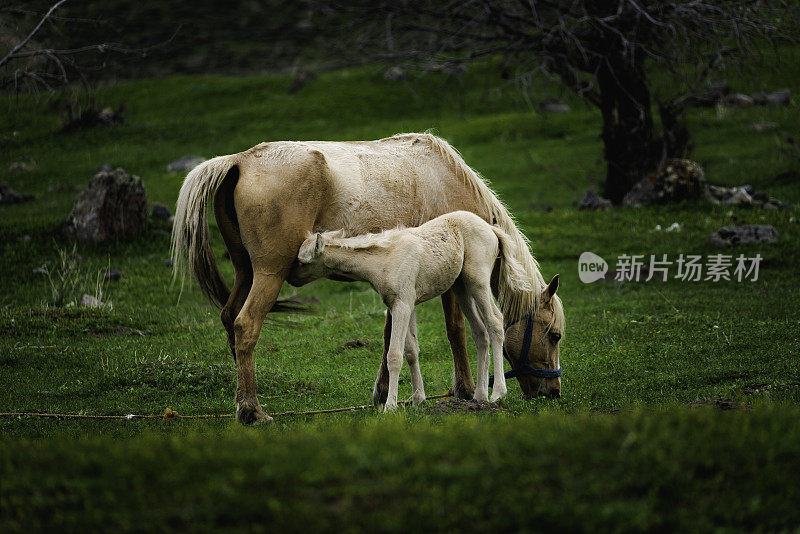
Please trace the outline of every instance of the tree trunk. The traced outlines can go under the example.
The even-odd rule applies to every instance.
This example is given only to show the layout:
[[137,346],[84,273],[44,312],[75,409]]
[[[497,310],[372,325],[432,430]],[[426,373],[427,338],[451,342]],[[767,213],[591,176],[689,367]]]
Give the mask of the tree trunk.
[[693,151],[694,147],[686,121],[684,110],[684,106],[669,102],[664,103],[659,103],[659,114],[661,118],[663,146],[663,156],[665,159],[684,158],[690,155]]
[[645,72],[643,59],[630,60],[612,52],[606,58],[599,70],[597,79],[601,97],[601,107],[603,122],[602,138],[604,143],[604,152],[607,165],[607,171],[604,194],[615,204],[620,204],[624,196],[634,184],[656,168],[661,158],[660,144],[655,139],[651,107],[651,100]]

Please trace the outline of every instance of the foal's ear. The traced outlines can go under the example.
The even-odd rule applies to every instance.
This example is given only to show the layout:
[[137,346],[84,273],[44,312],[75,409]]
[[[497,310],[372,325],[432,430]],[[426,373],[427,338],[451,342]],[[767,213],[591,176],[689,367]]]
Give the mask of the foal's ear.
[[548,285],[542,293],[542,300],[545,304],[550,301],[556,293],[559,285],[559,274],[556,274]]
[[317,232],[315,235],[314,256],[318,255],[323,251],[324,247],[324,241],[321,233]]
[[300,263],[307,264],[312,262],[322,249],[324,247],[320,233],[313,234],[309,233],[308,236],[301,246],[298,253],[298,259]]

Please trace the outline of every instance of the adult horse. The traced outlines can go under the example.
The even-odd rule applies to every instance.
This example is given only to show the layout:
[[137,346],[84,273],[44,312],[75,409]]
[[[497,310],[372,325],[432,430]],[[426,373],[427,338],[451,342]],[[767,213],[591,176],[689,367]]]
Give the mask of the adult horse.
[[[375,141],[357,142],[265,142],[241,153],[214,158],[193,169],[185,179],[178,198],[172,236],[172,251],[175,274],[184,277],[191,270],[206,296],[219,307],[237,369],[236,417],[243,424],[270,421],[257,400],[253,351],[267,313],[273,308],[283,282],[288,280],[300,246],[310,231],[343,229],[347,235],[374,233],[401,225],[414,227],[445,213],[460,210],[472,212],[503,229],[515,241],[517,258],[530,282],[530,291],[512,292],[501,277],[493,276],[493,286],[507,325],[504,349],[526,395],[560,395],[559,346],[564,326],[563,308],[556,294],[557,277],[547,286],[521,232],[517,229],[509,213],[485,183],[447,142],[431,134],[403,134]],[[454,395],[471,399],[475,388],[467,358],[464,319],[451,290],[442,296],[446,327],[454,358]],[[216,220],[235,270],[234,284],[230,291],[218,270],[210,245],[206,211],[212,196]],[[376,405],[385,402],[388,386],[386,355],[391,329],[391,317],[388,313],[384,331],[385,351],[373,394]]]

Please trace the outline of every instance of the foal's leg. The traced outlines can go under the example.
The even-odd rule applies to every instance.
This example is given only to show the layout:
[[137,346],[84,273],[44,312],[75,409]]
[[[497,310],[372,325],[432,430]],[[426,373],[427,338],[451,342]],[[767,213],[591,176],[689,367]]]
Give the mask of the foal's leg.
[[264,412],[257,399],[257,392],[253,354],[265,317],[274,304],[285,278],[285,272],[279,274],[269,274],[257,272],[254,277],[251,290],[243,306],[234,323],[236,357],[237,381],[236,401],[237,405],[236,417],[239,422],[246,423],[253,423],[272,422],[272,418]]
[[480,401],[488,401],[488,378],[489,356],[489,336],[487,330],[470,294],[462,288],[457,293],[460,304],[466,318],[470,325],[473,340],[476,346],[478,359],[477,362],[477,387],[474,394],[474,399]]
[[447,336],[450,344],[454,365],[454,376],[453,393],[456,398],[463,399],[472,399],[475,391],[475,385],[471,372],[466,345],[466,329],[463,315],[454,292],[452,288],[441,295],[441,299],[444,312]]
[[402,365],[405,342],[408,330],[409,322],[413,308],[404,302],[397,300],[391,308],[392,319],[391,338],[388,352],[387,353],[387,365],[389,376],[389,386],[387,400],[384,411],[395,411],[397,407],[397,402],[399,375]]
[[412,310],[407,334],[405,340],[405,357],[410,369],[413,393],[412,398],[412,402],[414,406],[421,404],[426,398],[423,381],[419,364],[419,348],[417,336],[417,329],[415,311]]
[[383,336],[384,344],[383,352],[379,369],[374,386],[373,393],[373,405],[382,411],[387,400],[389,381],[389,376],[387,364],[387,355],[391,338],[392,320],[391,311],[387,309],[386,314]]
[[494,366],[494,382],[492,395],[490,400],[493,402],[505,396],[507,392],[507,388],[504,374],[503,361],[503,346],[504,340],[503,321],[503,317],[501,312],[494,301],[489,286],[481,287],[473,296],[474,301],[478,311],[481,315],[482,321],[486,326],[491,340]]

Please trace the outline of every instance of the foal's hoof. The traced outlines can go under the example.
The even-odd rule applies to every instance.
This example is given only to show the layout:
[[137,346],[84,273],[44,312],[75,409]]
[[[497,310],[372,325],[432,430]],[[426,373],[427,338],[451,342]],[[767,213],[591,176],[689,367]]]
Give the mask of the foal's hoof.
[[380,408],[387,402],[388,396],[388,388],[381,388],[376,385],[373,391],[373,406]]
[[243,424],[250,425],[273,424],[273,418],[266,413],[258,404],[253,405],[248,403],[242,403],[237,406],[236,417],[237,421]]

